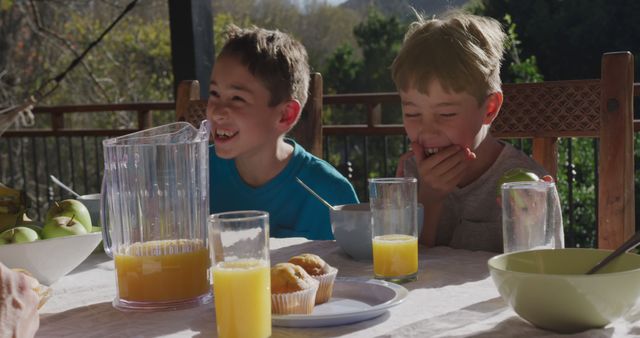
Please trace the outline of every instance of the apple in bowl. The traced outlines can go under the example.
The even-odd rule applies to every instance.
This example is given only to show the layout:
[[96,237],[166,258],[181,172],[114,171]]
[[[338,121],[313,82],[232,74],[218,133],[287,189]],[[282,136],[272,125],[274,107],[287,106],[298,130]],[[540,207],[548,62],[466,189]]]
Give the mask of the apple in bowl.
[[40,236],[37,231],[31,228],[22,226],[17,227],[6,230],[0,234],[0,245],[3,245],[17,243],[25,243],[32,242],[38,240]]

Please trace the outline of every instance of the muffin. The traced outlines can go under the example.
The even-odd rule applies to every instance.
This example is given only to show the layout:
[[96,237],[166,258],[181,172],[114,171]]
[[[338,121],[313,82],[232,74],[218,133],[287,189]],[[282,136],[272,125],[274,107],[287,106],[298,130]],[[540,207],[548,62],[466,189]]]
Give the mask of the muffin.
[[310,276],[302,267],[289,263],[279,263],[271,268],[271,287],[272,313],[280,315],[291,314],[310,314],[313,310],[315,303],[315,299],[318,288],[319,282]]
[[301,267],[313,278],[319,282],[319,288],[316,295],[315,304],[321,304],[327,302],[331,297],[335,280],[338,270],[326,263],[323,259],[316,255],[307,253],[289,258],[289,263],[295,264]]

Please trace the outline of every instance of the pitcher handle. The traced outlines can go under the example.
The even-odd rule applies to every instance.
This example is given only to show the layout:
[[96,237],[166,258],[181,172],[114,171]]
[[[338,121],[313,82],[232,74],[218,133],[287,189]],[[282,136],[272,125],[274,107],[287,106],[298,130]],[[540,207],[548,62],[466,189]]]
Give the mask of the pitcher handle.
[[100,215],[102,229],[103,245],[105,253],[111,258],[113,258],[113,254],[111,248],[111,238],[109,234],[109,230],[108,213],[107,193],[106,191],[107,187],[106,182],[106,169],[103,175],[101,190],[101,195],[100,202],[101,200]]

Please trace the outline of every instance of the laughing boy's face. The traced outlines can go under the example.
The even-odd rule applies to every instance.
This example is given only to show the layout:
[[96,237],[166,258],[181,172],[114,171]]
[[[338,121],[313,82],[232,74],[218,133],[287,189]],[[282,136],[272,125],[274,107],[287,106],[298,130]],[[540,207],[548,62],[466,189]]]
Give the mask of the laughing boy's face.
[[207,108],[207,117],[210,122],[214,139],[216,153],[219,157],[229,159],[258,154],[267,144],[275,144],[271,141],[280,137],[280,133],[276,127],[276,123],[280,120],[279,107],[269,107],[271,94],[263,83],[249,72],[248,68],[232,56],[221,56],[216,60],[210,81],[209,89],[210,93]]
[[473,152],[483,140],[486,132],[483,132],[483,125],[487,125],[484,112],[484,107],[471,95],[465,92],[458,93],[445,91],[438,80],[434,78],[429,85],[426,93],[422,93],[412,86],[406,91],[400,91],[403,115],[403,124],[410,140],[419,144],[423,147],[427,157],[451,145],[458,145],[464,148],[468,148]]

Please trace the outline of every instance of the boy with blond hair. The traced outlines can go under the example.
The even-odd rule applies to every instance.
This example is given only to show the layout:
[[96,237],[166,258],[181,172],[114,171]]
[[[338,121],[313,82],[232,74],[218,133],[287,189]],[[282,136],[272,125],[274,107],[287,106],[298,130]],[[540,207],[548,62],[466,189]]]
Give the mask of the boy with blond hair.
[[419,184],[419,202],[424,205],[424,225],[420,240],[428,246],[443,245],[464,249],[502,252],[502,233],[501,210],[496,201],[496,187],[501,176],[511,168],[524,168],[543,176],[545,170],[529,157],[509,144],[500,141],[492,136],[489,131],[491,124],[497,116],[503,101],[500,76],[500,69],[506,36],[499,23],[493,19],[455,12],[442,19],[426,20],[419,16],[406,33],[403,45],[392,65],[392,77],[400,93],[404,127],[411,142],[411,151],[400,158],[396,175],[417,177]]
[[284,33],[255,27],[246,29],[231,26],[228,30],[228,39],[217,58],[211,75],[207,117],[210,122],[215,144],[210,149],[211,212],[243,210],[264,210],[270,213],[270,234],[274,237],[305,237],[309,239],[333,239],[328,209],[296,182],[296,176],[333,205],[357,203],[358,199],[351,184],[331,165],[309,153],[294,141],[284,137],[298,121],[302,108],[307,100],[310,75],[306,50],[300,43]]

